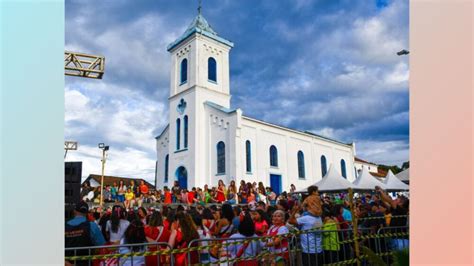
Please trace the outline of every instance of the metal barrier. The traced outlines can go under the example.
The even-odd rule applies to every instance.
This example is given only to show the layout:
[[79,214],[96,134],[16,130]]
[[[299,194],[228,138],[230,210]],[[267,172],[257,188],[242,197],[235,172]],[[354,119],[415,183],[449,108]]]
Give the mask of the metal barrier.
[[[372,265],[367,254],[356,255],[356,244],[369,249],[388,264],[392,264],[392,252],[408,246],[408,227],[390,227],[380,228],[377,232],[372,228],[358,228],[356,237],[353,229],[337,230],[322,230],[318,228],[302,231],[293,231],[287,234],[274,236],[198,239],[191,241],[187,247],[179,249],[173,249],[166,243],[154,243],[76,248],[66,248],[67,259],[76,263],[72,265],[141,265],[142,261],[155,257],[157,262],[152,265],[243,265],[247,266],[260,265],[306,265],[310,266],[323,265]],[[270,243],[281,243],[276,247]]]
[[65,249],[65,260],[71,264],[69,265],[81,266],[85,265],[89,266],[116,265],[144,265],[146,260],[148,264],[157,265],[174,265],[174,260],[171,247],[168,243],[160,242],[153,243],[128,244],[118,245],[110,245],[68,248]]

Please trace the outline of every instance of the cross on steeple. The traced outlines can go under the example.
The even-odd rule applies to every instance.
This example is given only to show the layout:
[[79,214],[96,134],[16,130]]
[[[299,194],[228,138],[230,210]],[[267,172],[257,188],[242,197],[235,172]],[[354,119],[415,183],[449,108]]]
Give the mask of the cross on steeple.
[[201,14],[202,2],[201,0],[198,0],[198,15],[200,15]]

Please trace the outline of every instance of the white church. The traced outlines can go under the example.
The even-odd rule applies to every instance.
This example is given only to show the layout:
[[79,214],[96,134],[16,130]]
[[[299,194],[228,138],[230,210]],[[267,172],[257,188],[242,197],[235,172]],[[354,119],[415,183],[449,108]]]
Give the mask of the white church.
[[172,43],[167,48],[171,55],[169,110],[169,124],[156,139],[157,157],[155,179],[156,188],[171,187],[176,179],[185,188],[202,187],[207,183],[210,187],[215,186],[220,178],[228,185],[234,179],[238,187],[241,180],[248,182],[262,182],[266,186],[270,186],[278,193],[289,190],[290,185],[294,184],[298,190],[318,182],[324,176],[330,165],[334,166],[340,174],[352,182],[355,178],[354,158],[355,154],[355,143],[349,144],[326,138],[310,132],[295,130],[245,116],[240,108],[230,108],[229,53],[234,44],[218,35],[199,12],[197,16],[181,37]]

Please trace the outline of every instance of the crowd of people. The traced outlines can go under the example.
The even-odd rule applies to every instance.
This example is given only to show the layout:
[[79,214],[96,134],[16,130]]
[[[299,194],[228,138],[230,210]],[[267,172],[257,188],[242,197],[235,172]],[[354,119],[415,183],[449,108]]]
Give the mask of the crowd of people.
[[[240,259],[232,265],[283,265],[289,261],[289,247],[291,240],[282,236],[297,230],[319,229],[317,231],[300,234],[301,260],[302,265],[319,265],[336,262],[342,253],[347,254],[351,253],[351,245],[340,244],[340,240],[345,237],[343,233],[352,228],[352,213],[360,219],[359,228],[375,233],[380,227],[407,226],[408,198],[400,195],[393,198],[380,188],[375,188],[375,193],[361,194],[353,201],[354,212],[350,211],[347,195],[343,193],[320,195],[317,186],[308,187],[308,195],[303,197],[291,186],[290,193],[283,192],[279,195],[261,184],[241,182],[238,190],[233,180],[227,188],[220,179],[217,187],[209,189],[207,185],[202,189],[182,190],[177,182],[170,190],[166,187],[152,195],[138,186],[139,197],[127,197],[127,193],[136,193],[129,187],[123,197],[114,188],[115,193],[109,198],[114,202],[114,206],[105,209],[97,208],[90,209],[85,201],[76,205],[74,218],[66,223],[66,247],[137,244],[146,243],[166,243],[173,249],[202,246],[210,247],[200,251],[186,252],[169,255],[134,257],[132,265],[160,265],[169,263],[173,255],[174,265],[190,265],[198,263],[215,263],[224,259]],[[139,245],[127,248],[124,246],[115,252],[126,253],[132,251],[156,250],[164,247]],[[149,199],[162,203],[159,208],[153,207],[133,206]],[[249,237],[262,238],[258,241],[238,242],[233,245],[221,245]],[[122,258],[119,265],[130,265],[130,258]],[[269,255],[259,260],[254,257],[266,251]]]

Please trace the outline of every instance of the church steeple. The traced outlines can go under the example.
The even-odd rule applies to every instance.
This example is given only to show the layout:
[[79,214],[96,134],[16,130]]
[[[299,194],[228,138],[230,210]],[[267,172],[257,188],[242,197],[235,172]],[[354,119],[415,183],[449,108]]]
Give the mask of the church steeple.
[[175,41],[168,45],[167,50],[170,51],[195,33],[198,33],[206,36],[212,39],[228,46],[231,48],[233,47],[233,43],[230,41],[218,36],[217,32],[213,30],[210,25],[201,13],[201,7],[199,4],[198,10],[198,14],[193,20],[184,33],[177,39]]

